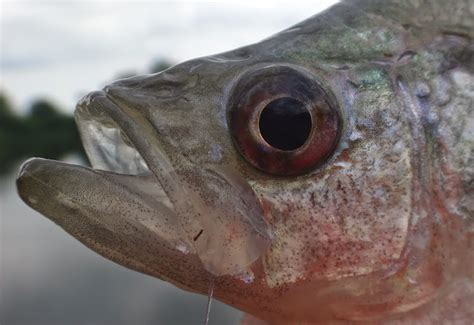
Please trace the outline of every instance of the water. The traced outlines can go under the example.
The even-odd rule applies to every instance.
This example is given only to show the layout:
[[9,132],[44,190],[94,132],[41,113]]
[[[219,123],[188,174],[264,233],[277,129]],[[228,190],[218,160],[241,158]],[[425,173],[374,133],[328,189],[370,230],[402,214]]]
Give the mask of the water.
[[[16,176],[12,174],[0,179],[0,325],[37,324],[202,324],[203,312],[207,303],[207,297],[185,292],[163,281],[124,268],[98,255],[67,234],[52,222],[26,206],[17,196],[14,181]],[[212,316],[208,324],[240,324],[241,312],[216,301],[213,305]]]

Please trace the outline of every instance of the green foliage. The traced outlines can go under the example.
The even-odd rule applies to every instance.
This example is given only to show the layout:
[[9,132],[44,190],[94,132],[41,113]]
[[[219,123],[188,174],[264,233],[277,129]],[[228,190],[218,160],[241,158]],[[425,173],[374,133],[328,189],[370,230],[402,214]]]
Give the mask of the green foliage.
[[33,157],[39,157],[51,159],[59,159],[69,153],[77,153],[85,157],[85,155],[73,117],[62,113],[52,104],[44,100],[38,100],[31,105],[30,114],[24,117],[18,116],[14,111],[10,103],[4,94],[0,94],[0,174],[10,171],[13,165],[22,159]]
[[[33,103],[27,116],[20,116],[16,113],[6,95],[0,92],[0,175],[10,171],[13,166],[20,161],[32,157],[40,157],[50,159],[59,159],[69,153],[78,153],[86,160],[86,156],[82,146],[75,122],[73,117],[60,112],[56,106],[45,100],[38,100]],[[156,73],[165,70],[173,65],[170,61],[161,59],[150,66],[150,73]],[[133,76],[136,72],[130,71],[119,74],[119,78],[124,78]]]

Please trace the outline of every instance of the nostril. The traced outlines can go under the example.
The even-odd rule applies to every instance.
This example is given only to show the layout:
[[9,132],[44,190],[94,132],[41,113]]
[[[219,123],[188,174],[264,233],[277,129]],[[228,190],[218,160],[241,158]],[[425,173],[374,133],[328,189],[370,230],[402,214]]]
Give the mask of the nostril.
[[117,88],[122,87],[124,86],[120,86],[114,85],[115,86],[109,85],[108,85],[103,88],[103,92],[108,95],[114,95],[114,93],[116,93]]
[[114,83],[115,84],[108,85],[103,88],[104,95],[110,100],[114,102],[119,102],[123,101],[127,99],[129,100],[137,93],[133,94],[131,93],[129,88],[123,85],[120,86]]

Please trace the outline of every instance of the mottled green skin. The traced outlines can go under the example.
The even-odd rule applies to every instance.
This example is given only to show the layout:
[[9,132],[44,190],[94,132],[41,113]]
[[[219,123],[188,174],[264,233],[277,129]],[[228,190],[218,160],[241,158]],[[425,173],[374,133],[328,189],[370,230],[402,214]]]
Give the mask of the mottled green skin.
[[[271,245],[251,267],[254,279],[248,284],[231,274],[216,277],[216,298],[262,318],[278,323],[294,321],[313,323],[358,320],[446,323],[453,319],[468,323],[474,321],[474,254],[474,163],[474,88],[474,6],[473,1],[353,1],[345,2],[259,43],[218,55],[185,62],[162,73],[122,80],[107,86],[104,91],[121,109],[106,109],[105,122],[112,117],[144,159],[154,174],[161,173],[153,148],[158,147],[165,152],[180,179],[195,188],[197,193],[214,194],[205,184],[208,176],[195,172],[203,168],[224,168],[235,171],[250,184],[274,233]],[[285,65],[308,71],[336,99],[342,120],[341,139],[330,159],[309,173],[296,177],[276,177],[254,169],[237,151],[228,128],[229,100],[240,77],[250,71],[271,65]],[[64,178],[73,179],[74,167],[59,167],[50,162],[33,161],[25,166],[19,180],[20,195],[34,208],[47,215],[87,245],[110,259],[136,270],[164,279],[188,290],[206,293],[210,275],[195,254],[182,254],[152,232],[137,229],[125,234],[119,228],[108,230],[103,224],[90,221],[79,209],[67,210],[59,200],[47,200],[47,192],[37,180],[47,177],[50,183],[66,192],[71,185],[64,185]],[[90,141],[86,132],[88,120],[99,118],[90,110],[100,110],[101,103],[90,95],[79,104],[77,117],[87,148]],[[139,213],[137,208],[129,206],[130,214]],[[82,218],[79,224],[70,215]]]

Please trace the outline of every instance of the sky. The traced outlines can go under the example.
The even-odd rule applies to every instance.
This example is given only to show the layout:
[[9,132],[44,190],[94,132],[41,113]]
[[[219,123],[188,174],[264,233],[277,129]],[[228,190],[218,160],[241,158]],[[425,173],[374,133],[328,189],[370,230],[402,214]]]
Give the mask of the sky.
[[24,1],[0,0],[0,90],[6,93],[20,111],[24,111],[35,98],[48,98],[66,111],[72,112],[78,99],[88,92],[99,88],[123,74],[145,74],[153,62],[164,59],[175,63],[193,58],[222,52],[258,41],[292,25],[330,6],[336,1],[291,2],[271,1],[208,2],[104,1],[48,1],[42,0]]

